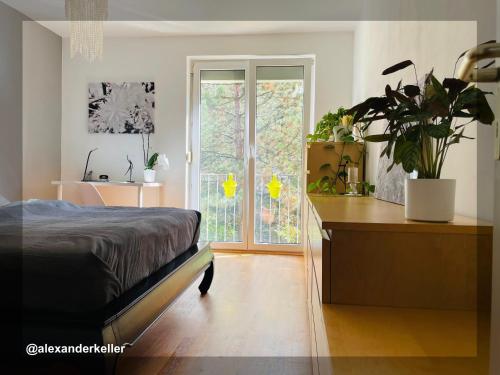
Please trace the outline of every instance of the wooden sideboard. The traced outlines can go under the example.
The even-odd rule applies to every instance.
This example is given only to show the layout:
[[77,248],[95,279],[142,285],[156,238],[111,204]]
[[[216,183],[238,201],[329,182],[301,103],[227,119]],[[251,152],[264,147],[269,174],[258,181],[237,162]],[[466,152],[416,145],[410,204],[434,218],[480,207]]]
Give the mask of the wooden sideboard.
[[[404,218],[404,207],[369,197],[356,197],[309,195],[306,214],[307,236],[305,258],[312,353],[319,361],[313,361],[313,372],[323,374],[332,372],[333,362],[322,358],[381,355],[389,357],[402,352],[409,358],[414,353],[446,357],[474,355],[475,346],[466,347],[449,343],[455,341],[477,343],[476,319],[480,311],[488,312],[490,307],[491,287],[492,225],[457,215],[452,223],[429,223],[409,221]],[[427,331],[425,338],[416,337]],[[398,334],[400,340],[393,340]]]

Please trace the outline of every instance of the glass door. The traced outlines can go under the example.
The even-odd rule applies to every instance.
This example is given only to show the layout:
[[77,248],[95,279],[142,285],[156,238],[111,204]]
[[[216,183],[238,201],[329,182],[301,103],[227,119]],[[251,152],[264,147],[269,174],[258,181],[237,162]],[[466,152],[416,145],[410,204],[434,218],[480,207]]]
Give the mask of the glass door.
[[194,78],[194,104],[193,119],[195,124],[193,133],[193,153],[192,196],[193,206],[203,214],[200,229],[200,240],[221,245],[217,247],[227,247],[237,249],[247,249],[246,222],[245,216],[246,206],[246,167],[247,163],[246,152],[247,136],[246,138],[247,120],[246,65],[239,63],[224,64],[220,63],[206,63],[197,65]]
[[253,217],[254,225],[254,244],[282,245],[301,244],[301,220],[303,160],[304,116],[304,66],[256,66],[255,154],[254,211]]
[[284,250],[301,249],[302,231],[303,152],[305,144],[306,121],[309,117],[310,81],[311,66],[309,60],[252,60],[240,62],[202,62],[194,64],[193,95],[193,106],[191,146],[192,155],[191,174],[190,205],[202,213],[200,241],[211,241],[214,248],[270,250],[280,249]]

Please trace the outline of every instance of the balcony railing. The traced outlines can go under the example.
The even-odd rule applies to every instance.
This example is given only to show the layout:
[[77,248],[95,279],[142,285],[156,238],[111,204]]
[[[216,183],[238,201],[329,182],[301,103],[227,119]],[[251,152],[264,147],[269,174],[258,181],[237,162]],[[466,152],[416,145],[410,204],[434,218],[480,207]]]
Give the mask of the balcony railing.
[[[281,193],[278,199],[271,198],[266,185],[270,181],[270,176],[256,175],[255,184],[255,199],[254,242],[265,244],[295,244],[300,243],[301,187],[300,177],[296,175],[277,175],[282,184]],[[223,183],[227,178],[229,174],[200,174],[200,210],[202,214],[202,220],[200,237],[203,241],[226,242],[242,242],[242,222],[243,201],[242,182],[235,177],[239,184],[234,198],[226,198],[224,194]]]

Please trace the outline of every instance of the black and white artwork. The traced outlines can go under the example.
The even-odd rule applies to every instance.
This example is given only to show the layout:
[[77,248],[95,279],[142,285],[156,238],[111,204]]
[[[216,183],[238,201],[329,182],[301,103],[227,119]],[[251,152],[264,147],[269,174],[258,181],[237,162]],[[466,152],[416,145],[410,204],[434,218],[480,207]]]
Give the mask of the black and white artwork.
[[155,82],[124,82],[120,83],[103,82],[99,83],[90,83],[88,94],[89,101],[88,114],[88,133],[134,134],[147,134],[154,133],[155,86]]

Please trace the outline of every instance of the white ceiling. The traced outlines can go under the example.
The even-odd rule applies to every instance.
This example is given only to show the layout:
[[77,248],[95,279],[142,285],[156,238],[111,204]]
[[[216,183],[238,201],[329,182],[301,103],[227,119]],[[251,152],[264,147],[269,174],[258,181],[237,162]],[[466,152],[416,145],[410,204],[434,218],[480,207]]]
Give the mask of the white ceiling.
[[[260,34],[299,33],[319,32],[348,31],[354,30],[356,22],[352,21],[106,21],[104,25],[104,33],[106,37],[151,37],[181,35],[227,35]],[[55,33],[63,37],[68,37],[70,29],[68,21],[37,21],[41,24]]]
[[[340,1],[328,0],[107,0],[109,20],[116,21],[161,21],[165,20],[182,21],[223,21],[246,20],[250,21],[263,20],[271,21],[316,20],[321,20],[325,21],[336,20],[340,21],[362,19],[360,12],[365,11],[363,4],[370,4],[371,0],[344,0]],[[65,0],[0,0],[33,20],[40,21],[65,21]],[[389,2],[394,0],[384,0]]]
[[[217,20],[205,21],[204,17],[214,9],[222,0],[215,1],[211,0],[108,0],[109,14],[108,19],[112,20],[105,23],[105,37],[147,37],[177,35],[222,35],[267,34],[309,32],[353,31],[357,23],[353,21],[287,21],[285,17],[280,21],[248,21],[232,21],[230,17],[223,21]],[[0,0],[61,36],[66,37],[69,33],[69,24],[65,19],[65,0]],[[239,9],[251,6],[256,2],[266,4],[267,14],[270,18],[274,7],[282,17],[286,13],[272,0],[243,0],[243,6],[235,0],[228,0],[244,19],[249,9]],[[279,3],[286,2],[291,8],[293,3],[302,0],[280,0]],[[170,18],[177,21],[166,21],[171,17],[177,16],[181,18]],[[183,14],[192,16],[189,18],[182,18]],[[200,21],[185,21],[190,19],[195,19]]]

